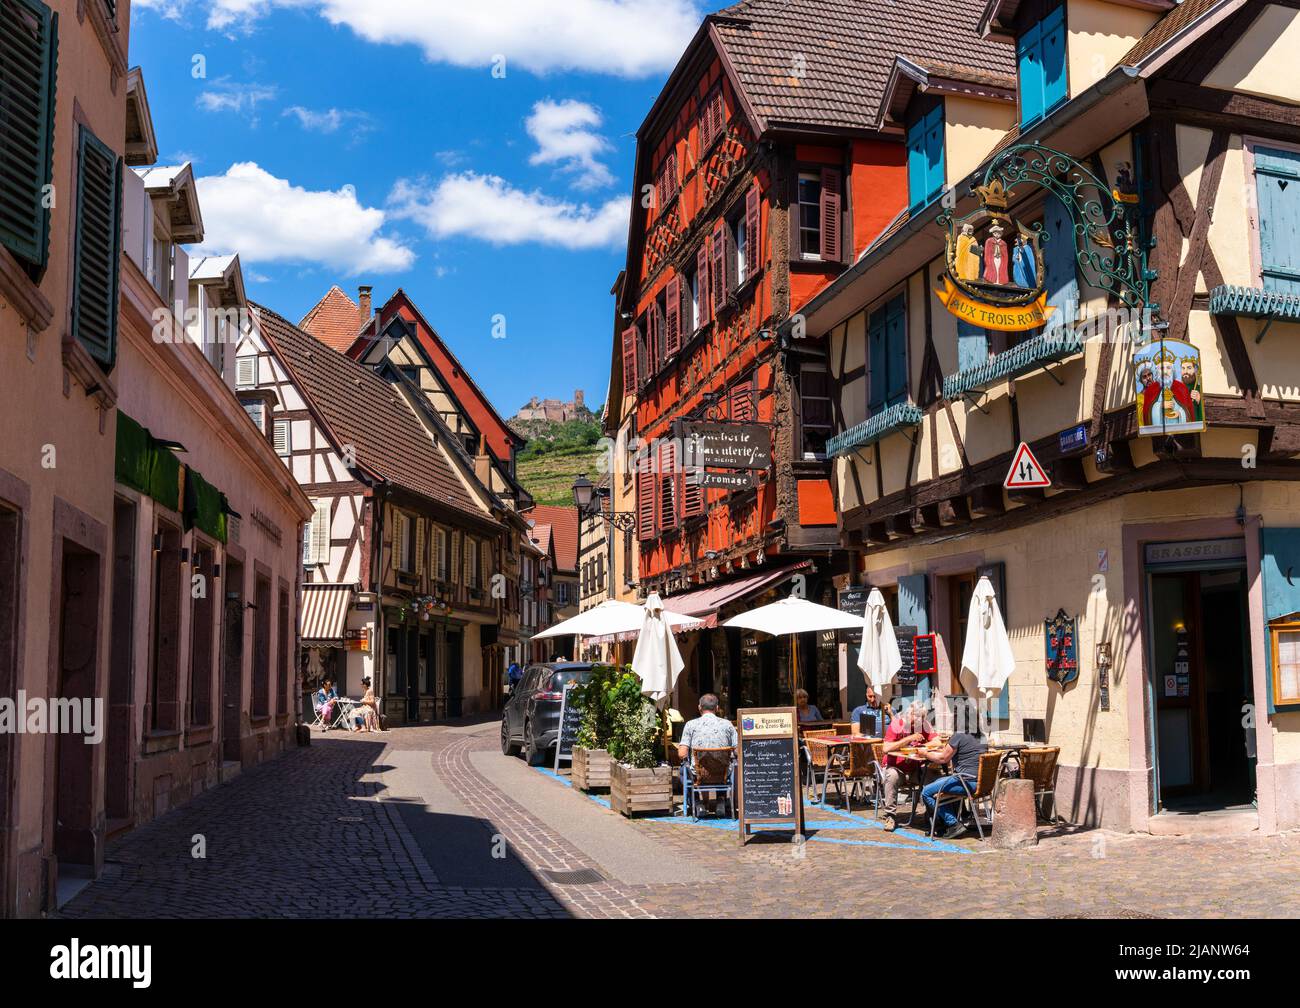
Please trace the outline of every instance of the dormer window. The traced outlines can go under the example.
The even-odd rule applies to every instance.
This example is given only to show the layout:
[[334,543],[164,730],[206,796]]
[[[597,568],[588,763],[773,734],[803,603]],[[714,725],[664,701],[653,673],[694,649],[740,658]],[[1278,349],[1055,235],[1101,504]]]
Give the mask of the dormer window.
[[922,105],[909,120],[907,131],[907,154],[909,205],[914,211],[930,202],[942,193],[945,183],[944,144],[944,105],[940,100],[926,105]]
[[1038,121],[1051,112],[1068,98],[1066,63],[1065,9],[1063,5],[1057,7],[1022,33],[1017,41],[1017,51],[1020,117],[1020,126],[1025,127]]

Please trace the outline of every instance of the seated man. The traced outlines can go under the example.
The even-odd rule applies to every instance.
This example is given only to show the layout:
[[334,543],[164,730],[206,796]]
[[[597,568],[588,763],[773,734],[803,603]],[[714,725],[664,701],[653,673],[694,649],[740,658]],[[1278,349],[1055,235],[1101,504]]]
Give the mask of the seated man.
[[680,742],[677,747],[679,757],[685,761],[691,748],[734,748],[737,744],[737,734],[735,726],[730,722],[718,716],[719,700],[715,694],[707,693],[700,697],[698,704],[700,716],[687,722],[684,727]]
[[898,787],[904,776],[914,773],[920,765],[893,754],[900,749],[924,744],[933,738],[935,733],[926,720],[924,703],[912,701],[902,713],[894,717],[884,735],[883,750],[885,754],[885,764],[882,770],[884,789],[882,798],[884,829],[891,832],[896,829],[896,810]]
[[[893,718],[893,712],[888,703],[882,701],[872,686],[868,685],[866,689],[866,699],[864,703],[854,708],[850,715],[850,719],[854,725],[861,725],[862,715],[867,715],[868,723],[868,734],[875,736],[882,736],[884,721]],[[871,728],[873,720],[875,727]]]
[[[952,773],[934,781],[923,789],[921,796],[931,817],[936,815],[937,795],[941,793],[952,794],[963,794],[962,777],[973,787],[978,777],[980,757],[987,749],[987,744],[974,733],[979,731],[977,725],[970,733],[959,732],[952,735],[947,744],[940,749],[926,754],[926,758],[939,765],[951,764]],[[936,826],[936,833],[947,839],[959,838],[969,827],[956,816],[950,803],[938,811],[939,820]]]

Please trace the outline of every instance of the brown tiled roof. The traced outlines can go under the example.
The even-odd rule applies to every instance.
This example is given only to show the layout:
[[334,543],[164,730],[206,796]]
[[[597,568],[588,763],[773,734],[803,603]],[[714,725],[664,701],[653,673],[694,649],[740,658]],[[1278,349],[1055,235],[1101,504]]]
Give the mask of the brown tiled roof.
[[1201,16],[1217,7],[1226,6],[1228,0],[1185,0],[1155,23],[1152,27],[1120,61],[1121,65],[1134,66],[1153,54],[1162,46]]
[[981,87],[1016,90],[1018,84],[1016,74],[1009,72],[990,71],[937,60],[916,60],[917,64],[934,77],[967,83]]
[[578,535],[578,515],[576,507],[536,505],[525,513],[526,517],[534,520],[538,523],[534,530],[534,537],[539,528],[547,527],[554,540],[557,571],[577,573]]
[[[742,0],[710,18],[756,114],[770,126],[783,124],[823,126],[871,130],[896,55],[924,63],[939,58],[978,73],[1014,74],[1014,47],[981,39],[976,34],[984,0],[931,0],[922,8],[889,0]],[[805,70],[798,78],[791,73],[797,55]]]
[[484,512],[470,497],[461,479],[399,391],[370,370],[328,347],[266,307],[252,304],[264,336],[341,445],[355,445],[357,465],[377,477],[482,519]]
[[335,284],[300,321],[298,327],[339,352],[346,351],[355,339],[363,323],[358,305],[350,298]]

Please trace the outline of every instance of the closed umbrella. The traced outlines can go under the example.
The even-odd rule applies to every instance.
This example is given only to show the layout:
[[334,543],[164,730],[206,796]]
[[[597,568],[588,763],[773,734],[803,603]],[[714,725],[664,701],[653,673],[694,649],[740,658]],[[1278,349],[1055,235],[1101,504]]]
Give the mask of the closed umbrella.
[[662,706],[671,693],[684,664],[670,624],[666,621],[662,601],[657,593],[651,593],[643,608],[644,616],[632,662],[632,670],[643,682],[642,692],[650,695],[656,705]]
[[981,577],[975,587],[969,608],[966,639],[962,657],[961,673],[972,677],[977,685],[985,694],[1002,689],[1014,670],[1015,659],[992,584],[987,577]]
[[857,665],[867,684],[879,690],[890,681],[903,665],[893,625],[882,594],[878,588],[873,588],[868,597],[863,620],[861,645]]

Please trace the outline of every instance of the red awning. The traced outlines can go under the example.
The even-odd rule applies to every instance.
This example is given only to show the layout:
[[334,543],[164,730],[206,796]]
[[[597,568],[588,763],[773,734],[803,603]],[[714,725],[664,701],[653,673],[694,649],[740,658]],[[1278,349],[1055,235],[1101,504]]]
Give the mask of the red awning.
[[718,626],[718,611],[727,605],[760,592],[790,578],[811,566],[811,561],[806,560],[792,565],[766,570],[735,580],[664,598],[663,603],[665,610],[702,619],[703,623],[682,629],[677,632],[685,632]]

